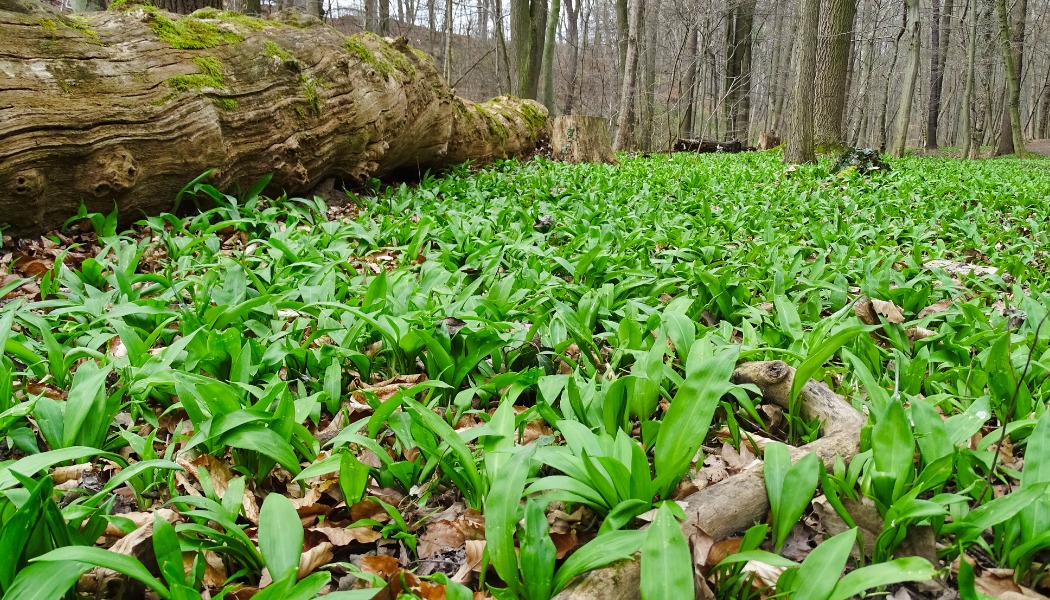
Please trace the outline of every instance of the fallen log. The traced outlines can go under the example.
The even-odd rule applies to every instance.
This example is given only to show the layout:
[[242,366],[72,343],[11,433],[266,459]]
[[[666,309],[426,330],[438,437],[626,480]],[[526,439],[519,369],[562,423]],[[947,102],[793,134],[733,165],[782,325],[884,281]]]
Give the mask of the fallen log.
[[742,142],[738,140],[722,142],[698,139],[678,139],[672,146],[673,151],[678,152],[707,153],[734,153],[755,151],[755,147],[747,146]]
[[182,17],[147,6],[128,5],[108,12],[61,15],[30,0],[0,0],[0,222],[14,235],[38,234],[61,224],[84,203],[89,211],[109,213],[117,203],[125,221],[169,209],[179,189],[208,169],[216,169],[207,182],[224,189],[247,188],[267,173],[274,173],[268,192],[303,193],[327,179],[361,180],[404,170],[435,169],[469,160],[477,162],[530,154],[548,129],[546,109],[534,102],[503,97],[481,104],[456,97],[438,73],[433,58],[409,46],[404,38],[389,40],[369,34],[345,36],[314,18],[287,12],[272,21],[207,8]]
[[[723,481],[699,491],[686,498],[686,520],[681,526],[689,540],[703,534],[717,541],[765,520],[769,506],[764,484],[762,465],[757,464]],[[858,452],[860,431],[866,419],[847,402],[823,384],[808,380],[800,393],[802,415],[807,419],[818,419],[821,424],[821,437],[813,442],[791,450],[792,461],[814,451],[826,465],[831,465],[837,456],[848,462]],[[554,600],[637,600],[640,596],[640,570],[638,555],[632,559],[586,573],[556,596]],[[763,399],[787,409],[795,370],[782,361],[744,363],[736,368],[731,379],[735,384],[754,384],[760,391]]]

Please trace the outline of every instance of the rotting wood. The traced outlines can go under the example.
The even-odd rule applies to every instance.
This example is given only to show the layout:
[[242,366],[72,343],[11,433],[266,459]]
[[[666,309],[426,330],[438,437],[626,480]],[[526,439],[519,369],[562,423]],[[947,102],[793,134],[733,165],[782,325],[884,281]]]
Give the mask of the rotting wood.
[[345,36],[316,19],[297,13],[283,13],[274,21],[209,9],[180,17],[152,7],[127,5],[121,10],[65,16],[28,0],[0,0],[0,221],[12,235],[38,234],[64,223],[84,202],[88,211],[109,213],[118,204],[124,222],[171,209],[174,197],[187,182],[214,167],[209,183],[226,190],[246,189],[268,172],[274,175],[267,193],[301,194],[327,179],[360,180],[407,170],[437,169],[468,160],[476,163],[529,154],[548,133],[547,112],[539,103],[503,97],[482,104],[455,97],[429,56],[409,46],[405,39],[387,40],[371,34]]
[[738,140],[722,142],[698,139],[678,139],[672,146],[673,152],[714,153],[734,153],[755,151],[756,148],[744,145],[744,143]]
[[617,164],[618,161],[613,151],[609,135],[609,124],[606,119],[598,116],[570,115],[557,117],[553,120],[551,139],[552,159],[574,164],[583,163],[596,163]]
[[[757,464],[721,482],[703,489],[687,497],[686,520],[681,526],[688,538],[702,533],[719,540],[746,529],[756,523],[764,521],[769,507],[764,483],[762,464]],[[859,435],[866,418],[824,384],[809,379],[803,387],[799,399],[802,416],[807,419],[817,419],[820,423],[821,437],[812,443],[790,449],[793,461],[813,451],[828,466],[838,457],[848,462],[859,450]],[[634,600],[640,597],[640,576],[639,559],[637,555],[632,559],[584,574],[556,596],[556,600]],[[781,361],[743,363],[736,368],[731,379],[735,384],[754,384],[760,391],[763,399],[787,409],[795,369]]]

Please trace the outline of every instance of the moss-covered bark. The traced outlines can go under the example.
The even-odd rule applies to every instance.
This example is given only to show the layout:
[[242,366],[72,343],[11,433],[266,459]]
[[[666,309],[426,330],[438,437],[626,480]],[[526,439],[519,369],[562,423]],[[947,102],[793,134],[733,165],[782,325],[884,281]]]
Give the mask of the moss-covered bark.
[[91,211],[110,211],[115,203],[130,218],[167,209],[183,184],[209,169],[215,169],[210,181],[220,187],[246,186],[273,171],[272,190],[302,193],[329,177],[361,179],[400,170],[437,168],[466,160],[479,162],[530,153],[547,129],[546,111],[537,103],[502,97],[481,105],[456,97],[440,77],[431,58],[410,47],[404,39],[390,41],[371,34],[347,37],[306,15],[284,15],[274,22],[206,8],[183,18],[154,8],[125,4],[107,12],[67,18],[26,0],[0,0],[0,171],[0,222],[16,235],[35,234],[62,223],[84,202]]

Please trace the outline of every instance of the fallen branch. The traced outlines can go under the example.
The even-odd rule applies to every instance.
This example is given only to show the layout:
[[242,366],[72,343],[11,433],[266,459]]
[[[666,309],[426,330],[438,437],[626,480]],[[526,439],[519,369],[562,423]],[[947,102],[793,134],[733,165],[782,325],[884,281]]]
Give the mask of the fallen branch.
[[[769,508],[764,484],[762,464],[757,464],[724,481],[700,490],[687,498],[686,519],[682,526],[687,537],[706,535],[718,540],[744,530],[757,522],[764,521]],[[820,420],[822,437],[811,443],[791,450],[793,460],[814,451],[825,464],[830,464],[837,456],[848,462],[858,451],[860,430],[866,418],[824,384],[809,380],[803,388],[800,397],[803,418]],[[633,600],[640,597],[640,559],[637,554],[633,559],[587,573],[556,596],[556,600]],[[733,383],[755,385],[761,392],[763,399],[787,409],[795,369],[781,361],[745,363],[737,367],[732,376]]]

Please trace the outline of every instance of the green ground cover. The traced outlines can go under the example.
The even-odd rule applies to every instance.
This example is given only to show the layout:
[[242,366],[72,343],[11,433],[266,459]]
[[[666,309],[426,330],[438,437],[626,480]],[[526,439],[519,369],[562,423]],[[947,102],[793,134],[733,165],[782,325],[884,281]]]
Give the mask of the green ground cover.
[[[373,597],[377,592],[463,599],[480,590],[501,598],[548,599],[581,573],[641,551],[643,597],[675,598],[693,595],[693,555],[677,524],[686,494],[737,471],[752,437],[799,445],[816,437],[818,424],[768,405],[728,379],[739,361],[782,359],[844,396],[868,417],[856,459],[824,468],[811,458],[790,467],[782,445],[765,444],[771,518],[734,542],[742,553],[701,569],[717,598],[780,595],[827,600],[931,578],[945,586],[911,584],[912,597],[979,597],[993,585],[1040,587],[1050,545],[1049,326],[1036,335],[1046,309],[1050,161],[903,159],[888,173],[829,175],[825,166],[784,169],[775,153],[627,158],[619,167],[514,162],[393,187],[327,211],[322,201],[226,195],[199,183],[179,200],[212,199],[218,207],[186,217],[159,215],[119,233],[112,217],[90,215],[93,232],[20,242],[0,262],[0,557],[0,594],[10,599],[63,597],[93,565],[111,568],[156,597],[183,599],[262,588],[256,598]],[[871,299],[880,321],[866,326],[853,310],[858,299]],[[752,578],[744,560],[771,564],[780,577]],[[907,538],[930,540],[924,557],[911,556]],[[848,527],[835,536],[829,514]],[[868,542],[850,559],[855,539]],[[826,590],[801,584],[829,580]]]

